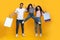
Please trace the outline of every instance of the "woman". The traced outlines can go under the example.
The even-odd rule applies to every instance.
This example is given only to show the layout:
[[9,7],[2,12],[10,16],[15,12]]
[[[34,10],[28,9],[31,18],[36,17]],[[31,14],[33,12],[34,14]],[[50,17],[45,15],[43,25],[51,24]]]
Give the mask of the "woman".
[[35,28],[36,37],[38,35],[37,30],[38,30],[38,26],[39,24],[40,32],[40,36],[42,36],[42,32],[41,21],[41,17],[44,12],[43,12],[42,8],[38,5],[35,10],[36,11],[36,15],[35,24],[36,25]]
[[34,6],[33,8],[32,4],[29,4],[27,8],[27,11],[29,14],[27,18],[25,20],[26,22],[29,18],[33,18],[35,21],[34,12]]

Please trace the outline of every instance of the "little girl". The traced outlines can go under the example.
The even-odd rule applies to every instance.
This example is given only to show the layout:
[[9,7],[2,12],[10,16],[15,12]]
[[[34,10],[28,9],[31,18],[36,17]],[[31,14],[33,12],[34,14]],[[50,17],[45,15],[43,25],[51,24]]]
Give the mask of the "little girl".
[[35,23],[36,27],[35,25],[35,30],[36,36],[38,36],[37,29],[38,31],[38,26],[39,24],[40,32],[40,36],[42,36],[42,30],[41,23],[41,19],[42,13],[44,13],[41,7],[38,5],[35,10],[36,12],[36,16]]

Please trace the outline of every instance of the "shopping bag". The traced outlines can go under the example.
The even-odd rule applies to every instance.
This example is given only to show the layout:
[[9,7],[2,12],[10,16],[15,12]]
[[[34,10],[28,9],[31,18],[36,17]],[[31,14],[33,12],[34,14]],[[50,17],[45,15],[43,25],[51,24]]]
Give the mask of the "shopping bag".
[[50,14],[47,12],[46,11],[43,15],[45,21],[51,21]]
[[4,24],[5,27],[11,27],[13,20],[13,18],[11,18],[7,17]]

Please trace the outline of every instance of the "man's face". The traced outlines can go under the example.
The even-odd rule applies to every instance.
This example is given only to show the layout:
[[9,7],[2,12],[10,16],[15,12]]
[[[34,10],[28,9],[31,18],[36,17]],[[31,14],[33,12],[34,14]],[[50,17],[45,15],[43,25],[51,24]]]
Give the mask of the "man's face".
[[20,4],[20,8],[24,7],[23,6],[23,4]]

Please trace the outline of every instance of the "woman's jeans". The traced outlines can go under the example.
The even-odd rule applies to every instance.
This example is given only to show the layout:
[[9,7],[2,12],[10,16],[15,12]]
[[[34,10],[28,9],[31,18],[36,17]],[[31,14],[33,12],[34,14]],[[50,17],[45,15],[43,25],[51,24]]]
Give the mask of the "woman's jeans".
[[35,21],[35,17],[33,13],[29,13],[28,17],[24,20],[26,21],[30,18],[33,18]]
[[18,34],[19,24],[21,24],[22,32],[23,34],[24,32],[24,24],[22,22],[25,20],[16,20],[16,34]]
[[39,21],[41,23],[41,19],[38,17],[36,17],[35,22],[35,33],[38,33],[38,26],[40,30],[39,29],[40,33],[42,33],[42,29],[41,25],[42,24],[38,24]]

